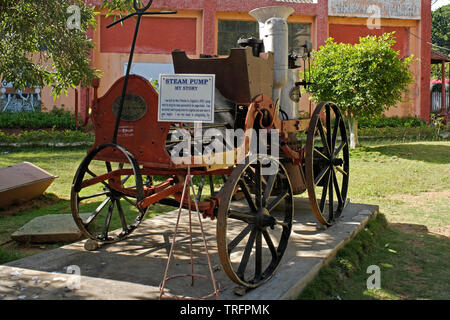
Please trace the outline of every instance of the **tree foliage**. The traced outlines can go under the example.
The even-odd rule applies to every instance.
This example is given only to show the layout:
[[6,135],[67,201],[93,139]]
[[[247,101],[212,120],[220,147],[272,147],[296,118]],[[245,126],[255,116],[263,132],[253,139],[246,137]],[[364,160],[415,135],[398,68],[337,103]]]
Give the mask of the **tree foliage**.
[[[432,46],[432,49],[448,55],[450,54],[450,3],[432,12],[431,33],[431,42],[437,46]],[[432,78],[440,79],[442,75],[441,65],[432,65],[431,71],[432,75]],[[450,66],[447,62],[446,67],[446,74],[448,74]],[[448,50],[443,49],[447,48]]]
[[307,89],[313,96],[313,100],[317,103],[321,101],[332,101],[336,103],[348,120],[350,125],[350,133],[356,135],[356,142],[352,147],[357,144],[357,127],[352,120],[359,118],[368,118],[379,115],[402,100],[402,95],[408,91],[407,86],[413,82],[413,73],[408,69],[413,60],[413,56],[403,59],[399,59],[399,53],[391,47],[395,44],[394,33],[386,33],[380,36],[369,36],[360,38],[360,42],[354,45],[334,42],[332,38],[328,39],[318,52],[314,52],[311,72],[313,84]]
[[[16,89],[34,86],[52,86],[55,97],[64,92],[79,85],[84,87],[89,86],[93,78],[99,75],[99,71],[92,66],[89,57],[91,51],[94,47],[92,40],[87,38],[86,31],[90,28],[95,28],[95,15],[94,8],[86,4],[86,0],[0,0],[0,79],[12,83]],[[106,0],[102,2],[101,8],[107,8],[112,12],[116,10],[132,10],[133,0]],[[68,21],[73,14],[68,8],[72,5],[76,5],[79,9],[79,28],[68,28]]]
[[407,86],[413,82],[413,73],[408,69],[414,57],[411,56],[402,60],[398,58],[400,53],[391,48],[395,43],[392,33],[387,33],[381,36],[368,36],[360,39],[360,43],[355,44],[335,43],[332,38],[328,39],[324,45],[314,54],[311,71],[313,84],[309,87],[309,91],[313,94],[313,98],[316,102],[329,100],[335,102],[346,116],[367,117],[379,115],[402,100],[402,95],[408,91]]
[[431,42],[440,47],[434,47],[432,48],[445,54],[449,54],[449,51],[441,48],[446,48],[450,50],[450,4],[442,7],[432,12],[432,17]]

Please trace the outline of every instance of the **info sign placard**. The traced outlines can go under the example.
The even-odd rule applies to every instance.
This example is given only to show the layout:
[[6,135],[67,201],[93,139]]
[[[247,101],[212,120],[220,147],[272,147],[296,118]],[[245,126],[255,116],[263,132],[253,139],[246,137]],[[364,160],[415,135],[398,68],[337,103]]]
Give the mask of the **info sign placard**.
[[210,123],[214,123],[214,104],[215,78],[215,74],[160,74],[159,80],[159,84],[158,121],[163,122],[183,122]]

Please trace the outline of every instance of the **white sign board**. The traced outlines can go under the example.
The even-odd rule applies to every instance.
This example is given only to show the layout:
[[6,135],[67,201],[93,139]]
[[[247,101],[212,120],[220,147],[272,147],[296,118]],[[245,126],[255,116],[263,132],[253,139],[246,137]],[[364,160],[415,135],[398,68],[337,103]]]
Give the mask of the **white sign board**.
[[197,74],[160,74],[159,80],[159,84],[158,121],[163,122],[185,122],[214,123],[214,103],[215,81],[215,75]]
[[329,0],[328,4],[329,16],[365,17],[374,17],[374,14],[378,14],[380,18],[418,19],[421,19],[421,0]]

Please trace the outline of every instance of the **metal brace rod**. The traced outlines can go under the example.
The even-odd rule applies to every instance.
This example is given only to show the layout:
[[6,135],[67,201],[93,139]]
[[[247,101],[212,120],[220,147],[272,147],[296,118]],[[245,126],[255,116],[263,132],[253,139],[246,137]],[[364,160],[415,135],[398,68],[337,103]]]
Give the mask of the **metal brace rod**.
[[115,144],[117,143],[117,136],[122,113],[123,109],[126,92],[133,59],[134,51],[141,20],[143,15],[168,14],[174,14],[178,11],[160,11],[144,12],[152,5],[152,0],[151,0],[142,8],[138,7],[137,0],[134,0],[133,5],[135,10],[136,11],[114,22],[107,26],[107,29],[134,16],[137,16],[136,26],[130,51],[129,59],[125,76],[119,108],[116,121],[115,126],[112,143]]

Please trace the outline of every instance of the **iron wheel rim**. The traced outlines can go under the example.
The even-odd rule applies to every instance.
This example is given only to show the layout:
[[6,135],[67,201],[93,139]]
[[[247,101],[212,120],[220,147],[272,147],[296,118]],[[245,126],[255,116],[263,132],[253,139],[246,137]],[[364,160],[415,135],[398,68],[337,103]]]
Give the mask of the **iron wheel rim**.
[[[310,204],[313,212],[318,221],[323,224],[329,226],[333,225],[341,215],[345,206],[347,196],[350,170],[349,161],[349,147],[347,133],[344,120],[341,113],[336,105],[331,102],[322,102],[316,108],[311,118],[307,134],[307,138],[305,152],[305,173],[306,183]],[[334,114],[334,125],[332,125],[332,120]],[[322,118],[326,118],[324,124]],[[317,197],[320,192],[320,198]]]
[[[134,156],[126,149],[118,145],[110,143],[98,146],[87,155],[78,168],[75,174],[71,190],[71,205],[72,215],[76,224],[84,236],[93,240],[103,243],[113,243],[122,240],[133,232],[140,224],[147,210],[138,208],[138,203],[144,199],[144,191],[142,177],[139,165]],[[102,180],[98,182],[104,185],[102,192],[84,195],[81,194],[87,190],[82,186],[91,176],[91,179],[101,176],[91,170],[94,160],[98,165],[104,161],[106,173],[111,173],[115,171],[112,167],[111,163],[107,161],[96,160],[95,157],[106,148],[113,148],[119,150],[126,158],[133,172],[134,186],[130,187],[125,186],[130,176],[121,179],[121,184],[125,190],[128,190],[135,195],[126,194],[116,189],[107,181]],[[83,201],[99,198],[105,197],[96,208],[90,213],[88,218],[82,218],[80,210],[80,203]],[[135,207],[138,212],[135,219],[129,224],[130,218],[126,216],[124,209],[126,203]],[[99,220],[101,215],[106,213],[105,221],[102,232],[98,232],[94,228],[95,220]],[[121,231],[112,228],[111,221],[116,213],[119,217]],[[119,163],[117,170],[124,169],[124,163]],[[82,206],[87,204],[83,202]]]
[[[246,159],[245,163],[237,165],[224,187],[221,202],[219,206],[217,224],[217,239],[219,256],[224,270],[231,280],[239,285],[251,288],[255,288],[268,281],[276,271],[286,250],[292,227],[293,215],[293,198],[292,187],[286,171],[279,161],[271,157],[255,157]],[[279,167],[275,175],[267,176],[263,193],[262,187],[264,183],[264,175],[260,174],[261,180],[255,179],[253,185],[248,185],[253,181],[245,176],[249,170],[256,173],[259,163],[261,167],[264,161],[275,163]],[[230,209],[232,196],[239,190],[244,193],[245,200],[249,207],[249,212],[243,215]],[[243,221],[244,228],[236,235],[231,233],[230,223],[238,224]],[[283,189],[280,195],[273,197],[274,186]],[[252,194],[252,188],[258,183],[260,184],[259,193]],[[277,209],[282,202],[284,206],[284,212],[277,216]],[[250,261],[255,264],[253,268],[247,268]]]

